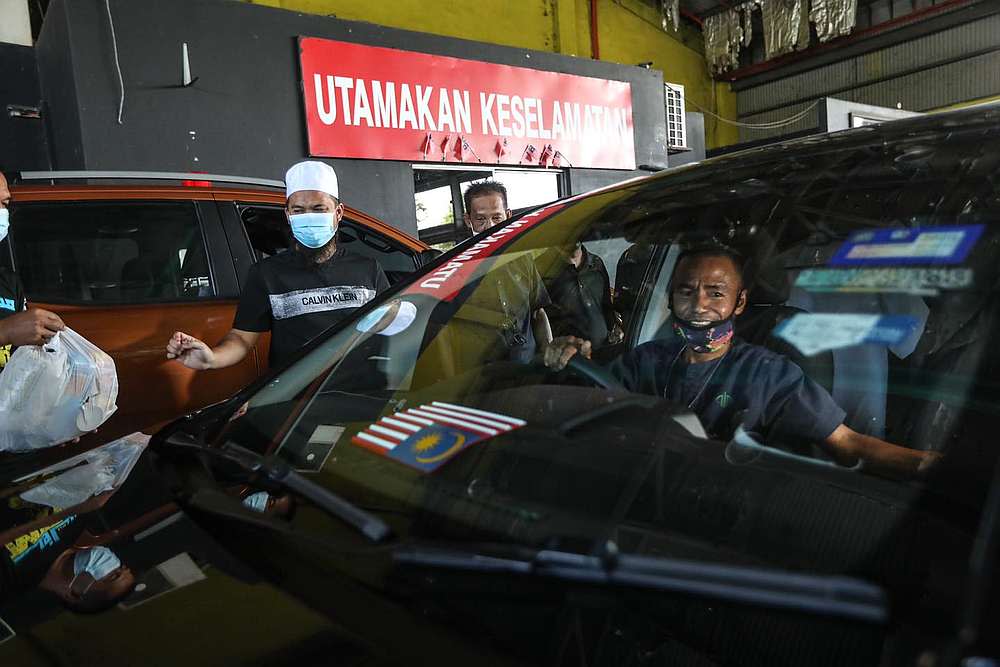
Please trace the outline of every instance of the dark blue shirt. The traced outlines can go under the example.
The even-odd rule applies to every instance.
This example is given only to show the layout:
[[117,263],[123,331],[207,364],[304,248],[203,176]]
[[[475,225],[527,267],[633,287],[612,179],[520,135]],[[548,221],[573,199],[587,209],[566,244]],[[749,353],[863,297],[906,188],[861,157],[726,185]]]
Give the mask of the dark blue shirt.
[[845,415],[826,390],[811,380],[790,360],[765,348],[736,339],[725,356],[710,362],[687,364],[681,351],[684,342],[672,337],[643,344],[611,363],[609,369],[630,391],[656,395],[688,407],[697,414],[709,435],[714,438],[729,440],[740,422],[750,432],[791,445],[804,445],[824,440],[843,422]]

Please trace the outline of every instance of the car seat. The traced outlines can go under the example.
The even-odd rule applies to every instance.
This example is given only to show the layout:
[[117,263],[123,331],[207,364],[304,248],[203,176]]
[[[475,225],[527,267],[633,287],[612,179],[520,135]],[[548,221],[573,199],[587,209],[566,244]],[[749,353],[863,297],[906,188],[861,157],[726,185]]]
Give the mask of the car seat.
[[833,386],[833,356],[829,351],[810,356],[804,355],[792,345],[774,335],[775,329],[783,322],[798,314],[807,312],[801,308],[786,305],[790,295],[791,275],[778,262],[771,262],[762,266],[752,274],[747,296],[747,305],[743,313],[736,318],[735,325],[736,335],[746,342],[762,346],[786,357],[798,365],[807,376],[830,392]]
[[169,259],[144,254],[126,261],[122,267],[121,278],[121,295],[124,300],[129,300],[145,298],[175,298],[179,296],[178,279],[174,274],[177,268],[169,266]]

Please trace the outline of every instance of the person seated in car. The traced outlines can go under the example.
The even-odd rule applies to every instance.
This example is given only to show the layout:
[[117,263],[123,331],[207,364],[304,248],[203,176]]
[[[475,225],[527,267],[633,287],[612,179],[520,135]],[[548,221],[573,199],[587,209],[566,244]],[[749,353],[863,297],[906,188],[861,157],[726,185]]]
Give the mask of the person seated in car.
[[[545,309],[550,303],[549,295],[533,261],[527,257],[521,257],[494,271],[465,302],[466,307],[476,309],[489,332],[467,332],[463,343],[476,357],[490,347],[490,341],[498,336],[504,342],[507,358],[512,361],[527,362],[552,339],[551,326]],[[465,209],[464,222],[471,234],[480,234],[499,225],[511,217],[506,188],[501,182],[486,180],[472,185],[462,194]]]
[[[698,415],[710,437],[729,440],[738,425],[769,440],[806,440],[817,443],[839,464],[850,466],[862,463],[865,469],[891,475],[912,475],[925,470],[934,461],[937,454],[906,448],[854,431],[843,423],[845,414],[825,389],[809,379],[793,361],[762,347],[735,339],[734,320],[746,308],[747,296],[740,256],[726,248],[712,247],[684,251],[677,260],[668,290],[675,336],[642,344],[612,362],[608,370],[630,391],[653,394],[688,407]],[[557,370],[562,369],[576,353],[590,358],[591,341],[573,336],[556,338],[544,352],[545,365]]]
[[621,320],[612,303],[610,279],[603,260],[579,243],[552,249],[538,259],[539,271],[546,277],[545,282],[551,302],[547,311],[554,336],[571,335],[587,339],[596,345],[608,344],[613,345],[623,340]]
[[255,347],[261,334],[270,331],[269,365],[273,368],[286,363],[315,337],[366,304],[389,286],[386,275],[377,260],[349,252],[337,243],[337,232],[344,213],[337,175],[332,166],[316,161],[304,161],[293,165],[286,173],[286,210],[290,233],[294,241],[292,251],[271,256],[252,266],[247,274],[231,331],[214,347],[184,332],[176,331],[166,344],[166,356],[194,370],[221,369],[240,363]]

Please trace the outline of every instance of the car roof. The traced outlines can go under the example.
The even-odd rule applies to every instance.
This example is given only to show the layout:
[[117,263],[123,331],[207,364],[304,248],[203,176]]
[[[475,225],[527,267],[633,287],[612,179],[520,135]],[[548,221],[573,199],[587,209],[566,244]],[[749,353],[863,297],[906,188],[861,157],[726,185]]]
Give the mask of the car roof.
[[[46,172],[21,172],[16,175],[10,187],[14,200],[22,202],[95,201],[106,200],[213,200],[276,205],[285,206],[284,182],[280,181],[248,177],[198,173],[111,171],[50,171]],[[428,249],[426,244],[380,219],[345,204],[345,212],[348,217],[393,239],[418,252]]]

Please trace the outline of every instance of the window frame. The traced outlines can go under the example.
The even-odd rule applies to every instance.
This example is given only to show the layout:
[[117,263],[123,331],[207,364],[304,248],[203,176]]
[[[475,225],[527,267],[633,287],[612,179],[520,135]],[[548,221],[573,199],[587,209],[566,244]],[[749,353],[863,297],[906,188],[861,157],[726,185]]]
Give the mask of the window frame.
[[[530,167],[500,164],[492,165],[415,163],[411,165],[414,176],[419,171],[454,172],[458,174],[468,172],[480,172],[483,178],[495,179],[498,172],[551,173],[556,176],[557,200],[569,196],[568,168],[560,167]],[[418,239],[431,246],[450,243],[457,243],[472,235],[464,224],[464,189],[480,178],[472,179],[450,178],[447,184],[451,188],[452,199],[453,225],[438,225],[417,230]],[[522,210],[543,205],[548,202],[544,202],[517,209]],[[420,192],[428,191],[436,188],[428,188]]]
[[[257,252],[252,243],[243,218],[244,211],[248,208],[264,208],[284,212],[284,207],[276,203],[264,202],[240,201],[235,200],[231,202],[225,202],[232,211],[234,224],[238,226],[238,235],[242,237],[245,249],[249,256],[250,263],[246,268],[261,261],[258,257]],[[373,235],[384,244],[406,255],[412,264],[410,272],[418,270],[422,266],[419,254],[409,247],[354,218],[349,215],[349,211],[346,211],[339,227],[348,227],[352,233],[359,229],[366,235]],[[241,267],[237,266],[238,276],[243,276]],[[359,238],[357,240],[364,244],[363,239]],[[234,251],[234,263],[237,255]],[[383,270],[391,270],[383,266]]]

